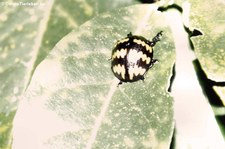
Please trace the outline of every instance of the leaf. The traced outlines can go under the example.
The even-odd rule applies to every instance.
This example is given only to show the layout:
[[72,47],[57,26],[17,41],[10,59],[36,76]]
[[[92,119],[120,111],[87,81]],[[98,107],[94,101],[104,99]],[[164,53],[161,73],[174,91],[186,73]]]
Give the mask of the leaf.
[[[224,77],[225,71],[225,62],[224,64],[225,58],[225,52],[224,45],[225,39],[224,35],[225,31],[225,24],[224,20],[225,12],[223,11],[225,8],[224,2],[217,0],[216,1],[208,2],[209,3],[202,2],[200,3],[196,1],[192,1],[193,8],[192,11],[190,19],[191,23],[190,25],[192,28],[194,27],[200,30],[203,34],[203,36],[199,36],[195,38],[192,39],[195,49],[198,58],[202,66],[208,77],[209,78],[216,81],[224,81],[225,79],[225,75]],[[213,4],[214,8],[211,7]],[[218,9],[213,9],[216,8]],[[207,10],[209,11],[204,11]]]
[[105,0],[104,1],[100,0],[65,0],[63,1],[59,0],[55,0],[53,5],[52,8],[50,16],[49,14],[49,19],[46,30],[44,34],[38,57],[36,63],[37,66],[47,55],[50,51],[61,38],[88,20],[101,13],[110,10],[121,7],[128,6],[128,5],[135,4],[136,2],[124,0],[117,1]]
[[[9,148],[11,140],[11,130],[12,122],[15,112],[17,108],[18,101],[22,93],[23,93],[30,78],[30,75],[35,58],[39,47],[43,32],[43,28],[47,20],[49,9],[45,9],[51,7],[51,3],[45,3],[45,5],[30,6],[28,7],[25,2],[22,1],[18,2],[1,2],[0,9],[1,7],[0,24],[0,44],[1,42],[0,49],[0,89],[0,133],[0,148]],[[37,3],[41,3],[41,1],[37,1]]]
[[[213,89],[216,90],[216,91],[220,97],[220,98],[223,103],[224,106],[225,104],[225,87],[220,87],[214,86]],[[225,112],[224,113],[225,115]]]
[[[20,104],[14,123],[14,137],[13,148],[31,148],[38,146],[41,148],[145,148],[169,148],[174,125],[173,118],[173,102],[171,97],[167,91],[175,56],[174,51],[174,47],[170,31],[162,13],[157,11],[156,5],[138,5],[120,9],[100,15],[89,21],[63,38],[55,47],[47,58],[40,64],[35,72],[30,85]],[[109,59],[111,55],[112,48],[117,40],[127,35],[131,30],[133,34],[141,35],[151,40],[162,29],[165,34],[161,42],[155,46],[154,58],[159,59],[159,63],[154,66],[147,74],[144,82],[140,81],[133,83],[127,83],[117,87],[118,81],[111,72]]]
[[0,7],[1,11],[0,18],[0,31],[1,35],[0,40],[0,50],[1,54],[0,63],[0,127],[0,148],[10,146],[10,138],[12,122],[16,111],[19,99],[29,83],[32,74],[38,64],[46,57],[48,53],[62,37],[89,19],[96,15],[109,9],[108,6],[111,9],[128,5],[133,4],[132,2],[119,1],[115,2],[111,2],[112,6],[106,5],[99,0],[98,1],[88,0],[61,1],[51,1],[34,0],[29,2],[21,0],[20,2],[16,1],[0,2]]
[[[206,61],[211,62],[213,59],[206,56],[204,58],[203,54],[214,56],[219,53],[212,53],[209,47],[212,42],[204,39],[210,36],[213,40],[218,36],[210,32],[214,29],[210,29],[211,25],[207,30],[206,26],[212,24],[215,19],[213,14],[210,10],[212,4],[201,1],[192,1],[188,2],[186,1],[181,4],[182,6],[182,15],[185,26],[192,30],[196,29],[201,31],[203,34],[203,36],[192,37],[191,39],[195,45],[187,45],[188,43],[187,36],[180,32],[179,33],[180,27],[179,23],[180,17],[179,15],[177,19],[173,18],[174,15],[171,12],[170,16],[174,23],[173,26],[174,30],[173,34],[175,38],[176,52],[177,57],[175,70],[176,72],[176,76],[173,82],[172,91],[173,96],[176,104],[174,105],[176,122],[175,147],[179,149],[180,148],[224,148],[225,146],[224,139],[221,134],[222,130],[219,130],[218,124],[221,128],[225,126],[219,124],[217,116],[216,119],[213,112],[218,111],[218,109],[212,111],[212,107],[210,107],[207,97],[203,95],[202,90],[206,89],[209,90],[209,83],[206,87],[206,82],[210,80],[206,80],[205,81],[205,86],[202,85],[200,89],[199,85],[199,81],[196,77],[196,73],[193,68],[193,63],[196,67],[196,62],[200,61],[201,65],[205,63]],[[206,73],[207,74],[210,79],[215,79],[209,75],[213,71],[209,72],[211,66],[207,68],[203,67],[204,70],[201,77]],[[186,51],[191,47],[194,48],[195,55],[190,51]],[[222,76],[216,71],[212,74],[215,76]],[[215,67],[218,67],[219,62],[215,62]],[[197,57],[195,57],[196,54],[198,59],[192,59]],[[222,84],[221,82],[215,83],[218,84]],[[215,100],[214,98],[210,99],[208,100]],[[200,51],[202,55],[199,56]],[[209,18],[211,19],[209,24]],[[180,68],[180,72],[177,68]],[[215,82],[211,80],[209,82]],[[184,117],[185,113],[187,115]],[[191,16],[189,19],[189,15]],[[205,94],[209,94],[208,92]]]
[[[190,18],[190,26],[195,28],[201,31],[203,35],[192,38],[194,45],[195,51],[199,61],[208,78],[216,82],[217,82],[213,87],[213,88],[223,104],[225,97],[223,91],[225,88],[224,83],[225,81],[225,50],[224,46],[225,40],[225,19],[224,21],[225,11],[224,13],[225,6],[224,2],[219,0],[208,2],[207,3],[203,2],[191,1],[193,6],[192,12]],[[221,125],[221,131],[225,139],[224,126],[225,125]],[[217,86],[216,84],[223,84],[222,86]],[[221,123],[219,119],[217,119],[218,123]],[[212,100],[217,100],[215,99],[209,99]],[[222,115],[225,116],[225,113]]]

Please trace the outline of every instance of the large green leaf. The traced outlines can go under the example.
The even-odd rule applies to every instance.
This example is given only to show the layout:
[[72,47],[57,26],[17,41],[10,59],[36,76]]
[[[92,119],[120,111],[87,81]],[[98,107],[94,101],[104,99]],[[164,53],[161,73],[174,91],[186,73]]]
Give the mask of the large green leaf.
[[112,4],[107,6],[105,2],[109,2],[108,0],[103,2],[100,0],[73,0],[55,1],[51,0],[47,1],[39,0],[25,1],[23,0],[19,1],[14,0],[10,1],[4,1],[0,2],[0,10],[1,8],[0,17],[0,53],[1,51],[0,60],[0,133],[0,148],[7,147],[10,143],[10,138],[12,122],[17,107],[18,101],[21,95],[26,88],[32,76],[33,71],[60,39],[72,30],[94,16],[107,10],[132,4],[135,2],[125,0],[121,1],[114,1],[109,3]]
[[[224,127],[224,117],[220,116],[222,117],[223,121],[218,124],[215,117],[211,106],[207,100],[207,97],[203,94],[202,90],[206,91],[205,93],[209,95],[210,86],[207,84],[210,80],[204,80],[204,83],[200,84],[196,77],[196,71],[193,67],[193,61],[195,66],[199,66],[198,59],[202,66],[207,60],[210,64],[211,59],[206,56],[204,58],[204,54],[214,56],[219,54],[217,53],[212,53],[209,47],[206,51],[205,46],[210,46],[211,41],[201,40],[206,38],[209,34],[213,40],[214,39],[219,36],[216,34],[210,34],[212,29],[208,28],[200,27],[202,23],[208,25],[213,23],[216,17],[214,13],[219,10],[213,8],[211,2],[207,3],[204,1],[190,1],[192,2],[176,0],[182,7],[180,16],[179,14],[176,15],[177,11],[173,11],[169,14],[170,18],[173,22],[171,26],[175,40],[176,50],[176,55],[177,55],[175,71],[176,72],[176,76],[172,86],[172,92],[174,96],[175,104],[176,133],[174,137],[175,143],[175,148],[221,148],[221,149],[225,147],[224,140],[220,131],[224,129],[219,130],[219,126]],[[181,15],[184,24],[187,28],[188,26],[190,30],[196,29],[200,30],[204,35],[193,38],[191,38],[194,44],[190,46],[188,43],[187,34],[181,26]],[[204,70],[201,71],[202,76],[206,73],[210,79],[217,81],[223,81],[209,76],[209,72],[203,67]],[[220,64],[217,60],[214,67],[224,71],[223,66],[219,66]],[[217,109],[214,111],[219,111],[224,113],[224,108]],[[213,96],[209,96],[209,100],[215,100]],[[201,58],[199,55],[200,50],[203,50]],[[219,76],[216,70],[213,75],[215,76]],[[209,17],[211,19],[210,23],[204,23],[209,21]],[[217,82],[214,84],[222,84],[222,82]],[[198,69],[197,74],[201,74],[198,71],[201,69]],[[192,33],[200,33],[195,31]],[[191,52],[191,48],[195,49]],[[221,99],[225,98],[221,96]],[[207,53],[208,49],[210,51]],[[222,87],[218,89],[222,89]],[[210,12],[215,11],[212,13]],[[213,81],[209,82],[212,83]]]
[[[183,3],[183,14],[181,14],[175,10],[169,10],[165,13],[167,16],[168,20],[172,20],[174,21],[169,21],[173,34],[176,47],[176,61],[175,70],[176,74],[172,86],[172,93],[175,102],[174,107],[174,112],[176,123],[176,132],[174,136],[175,148],[179,149],[181,148],[185,149],[192,148],[190,149],[209,148],[216,148],[220,149],[225,148],[225,144],[217,123],[216,122],[212,108],[203,93],[199,81],[196,76],[196,72],[194,68],[193,62],[197,62],[196,57],[190,47],[187,33],[184,29],[182,20],[189,16],[190,11],[190,3]],[[188,18],[186,19],[186,20],[188,24]]]
[[192,8],[190,19],[190,24],[192,28],[194,27],[200,30],[203,34],[203,36],[197,36],[199,37],[193,39],[195,50],[198,58],[200,62],[208,77],[213,80],[218,81],[225,81],[225,62],[224,64],[225,58],[225,51],[224,47],[225,39],[224,33],[225,35],[225,24],[224,19],[225,13],[224,8],[225,10],[225,6],[224,2],[217,0],[213,1],[211,1],[206,3],[203,0],[201,3],[196,1],[192,1]]
[[[224,33],[225,35],[225,23],[224,19],[225,13],[224,8],[225,10],[225,5],[223,1],[215,0],[217,1],[212,1],[205,3],[204,1],[200,2],[192,1],[192,11],[190,18],[190,25],[192,28],[194,27],[200,30],[203,34],[203,36],[199,36],[195,38],[192,39],[195,48],[196,54],[208,78],[215,81],[220,82],[225,82],[225,47],[224,49],[225,38]],[[219,88],[214,88],[221,98],[222,101],[225,102],[225,98],[224,94],[223,93],[222,95],[220,90],[223,88],[217,89]],[[204,10],[209,10],[207,11]]]
[[[37,146],[41,148],[169,148],[170,143],[173,130],[173,101],[167,91],[175,56],[173,43],[170,31],[168,27],[163,14],[157,11],[157,7],[153,5],[137,5],[102,14],[86,23],[63,38],[55,47],[47,58],[40,64],[35,72],[30,85],[21,102],[14,123],[14,141],[13,146],[16,148],[33,148]],[[111,52],[115,42],[130,32],[152,39],[161,29],[165,33],[161,41],[155,47],[154,57],[158,59],[159,63],[155,65],[149,71],[145,77],[145,81],[140,81],[133,83],[127,83],[117,87],[118,81],[113,75],[110,68],[110,62]]]
[[49,20],[47,26],[47,28],[44,34],[41,46],[39,50],[39,54],[37,59],[36,64],[39,64],[46,56],[49,52],[61,38],[70,32],[74,29],[93,17],[103,12],[111,10],[120,7],[122,7],[137,3],[137,1],[117,0],[112,1],[110,0],[65,0],[63,1],[59,0],[55,0],[54,3],[52,7],[51,13],[49,16]]
[[[10,146],[10,138],[12,122],[17,106],[18,101],[21,95],[25,89],[30,77],[31,72],[34,61],[40,46],[43,33],[46,24],[48,19],[48,15],[51,8],[52,4],[46,2],[45,5],[27,6],[28,3],[24,3],[24,1],[16,2],[1,2],[0,9],[1,9],[0,20],[0,81],[0,148],[6,148]],[[35,1],[38,3],[42,3],[42,1]]]
[[[224,91],[225,89],[225,50],[224,46],[225,40],[225,18],[224,20],[225,13],[224,8],[225,10],[225,2],[218,0],[206,2],[204,1],[196,1],[192,0],[191,6],[190,21],[190,25],[191,29],[196,28],[201,31],[203,35],[192,38],[194,45],[196,55],[202,67],[208,78],[216,82],[212,88],[213,88],[224,105],[225,101]],[[225,139],[224,124],[219,126],[221,126],[224,137]],[[222,122],[218,119],[219,123],[224,123],[224,119]],[[216,100],[216,98],[210,99],[211,101]],[[225,115],[225,111],[223,114],[223,120]],[[217,115],[216,111],[214,115]],[[221,117],[221,112],[220,115]]]

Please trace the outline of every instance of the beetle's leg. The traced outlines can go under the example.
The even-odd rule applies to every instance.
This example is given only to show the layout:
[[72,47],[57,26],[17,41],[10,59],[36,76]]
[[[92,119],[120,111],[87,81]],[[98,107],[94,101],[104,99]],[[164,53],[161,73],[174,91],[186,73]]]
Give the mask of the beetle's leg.
[[158,59],[152,59],[151,64],[149,67],[149,69],[152,68],[155,63],[158,62]]
[[120,81],[117,86],[118,88],[121,84],[122,86],[122,83],[124,82]]
[[132,37],[133,36],[131,31],[128,35],[127,33],[127,37]]
[[160,42],[160,40],[162,36],[162,32],[164,31],[160,31],[152,40],[150,43],[150,45],[153,47],[159,40]]
[[155,64],[153,63],[159,62],[158,59],[152,59],[152,63]]
[[145,80],[144,76],[141,76],[140,80],[141,79],[144,83],[144,78]]

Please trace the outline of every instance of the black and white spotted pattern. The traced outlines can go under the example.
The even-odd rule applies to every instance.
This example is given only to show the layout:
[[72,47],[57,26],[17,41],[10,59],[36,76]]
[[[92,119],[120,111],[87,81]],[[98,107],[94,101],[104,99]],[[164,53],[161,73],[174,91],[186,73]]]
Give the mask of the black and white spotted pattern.
[[150,41],[141,36],[132,35],[131,33],[127,35],[127,37],[118,41],[115,46],[112,52],[111,61],[111,67],[112,71],[116,77],[120,80],[120,84],[123,82],[132,82],[145,79],[144,78],[144,74],[152,67],[156,60],[154,59],[153,58],[153,47],[155,43],[159,41],[162,34],[162,32],[160,32]]

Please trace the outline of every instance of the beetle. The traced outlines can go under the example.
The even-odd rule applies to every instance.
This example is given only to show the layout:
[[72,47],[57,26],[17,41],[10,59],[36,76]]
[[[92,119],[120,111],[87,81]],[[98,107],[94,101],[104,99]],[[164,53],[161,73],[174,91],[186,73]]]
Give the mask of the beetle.
[[113,73],[120,81],[118,85],[122,84],[124,82],[134,82],[140,80],[144,80],[144,76],[147,71],[152,67],[157,60],[158,59],[153,59],[153,48],[156,43],[161,39],[162,35],[162,31],[161,31],[150,41],[148,40],[142,36],[134,35],[133,36],[131,32],[126,36],[128,37],[121,39],[117,41],[112,51],[111,60],[111,69]]

